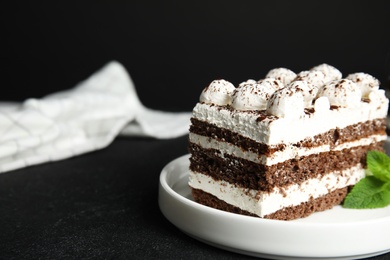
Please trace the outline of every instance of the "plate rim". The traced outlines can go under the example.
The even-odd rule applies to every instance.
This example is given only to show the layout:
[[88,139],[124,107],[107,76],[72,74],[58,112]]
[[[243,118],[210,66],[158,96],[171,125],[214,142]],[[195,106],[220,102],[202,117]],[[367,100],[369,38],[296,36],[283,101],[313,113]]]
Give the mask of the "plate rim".
[[[295,220],[289,221],[270,219],[259,218],[251,216],[243,215],[238,214],[220,210],[207,206],[198,203],[182,196],[176,192],[168,185],[164,179],[167,173],[166,167],[168,167],[172,164],[174,164],[184,159],[189,159],[190,154],[185,154],[173,160],[164,167],[160,175],[160,181],[164,187],[171,195],[176,196],[181,201],[186,204],[194,207],[198,207],[211,213],[219,213],[224,215],[226,214],[230,215],[234,218],[236,217],[240,219],[248,219],[249,221],[277,223],[285,223],[281,225],[313,225],[317,226],[318,225],[330,226],[337,225],[354,225],[361,222],[367,223],[368,222],[375,222],[384,218],[388,219],[390,222],[390,215],[384,217],[367,220],[360,220],[348,223],[343,222],[341,223],[332,223],[328,222],[324,223],[317,223],[309,222],[309,223],[294,221]],[[347,210],[357,210],[355,211],[366,210],[364,209],[344,209]],[[370,210],[376,210],[374,209],[367,209]]]
[[[271,228],[293,228],[297,229],[302,228],[309,229],[314,227],[322,230],[340,228],[341,226],[345,228],[349,227],[350,228],[357,225],[377,225],[382,222],[390,223],[390,215],[372,219],[359,220],[348,223],[344,222],[328,222],[322,223],[295,221],[288,221],[265,219],[242,215],[223,211],[200,204],[183,196],[174,190],[168,183],[167,177],[170,172],[189,165],[189,160],[190,154],[185,154],[169,162],[162,170],[160,175],[159,196],[159,206],[164,215],[169,221],[188,235],[200,241],[226,250],[254,256],[257,255],[281,256],[285,259],[293,259],[297,257],[309,257],[323,259],[325,256],[308,256],[305,254],[297,256],[276,255],[268,252],[261,253],[260,252],[244,250],[238,247],[233,247],[222,244],[215,241],[211,241],[187,231],[177,225],[173,219],[164,212],[164,206],[160,198],[163,192],[167,193],[174,199],[187,206],[210,216],[226,218],[231,220],[240,222],[243,221],[257,225],[265,225]],[[364,257],[382,254],[390,251],[390,245],[379,250],[368,252],[358,252],[354,254],[335,256],[331,254],[325,258],[334,259],[345,259],[345,257]],[[180,176],[188,174],[188,169],[187,172],[180,172],[176,178],[178,179]]]

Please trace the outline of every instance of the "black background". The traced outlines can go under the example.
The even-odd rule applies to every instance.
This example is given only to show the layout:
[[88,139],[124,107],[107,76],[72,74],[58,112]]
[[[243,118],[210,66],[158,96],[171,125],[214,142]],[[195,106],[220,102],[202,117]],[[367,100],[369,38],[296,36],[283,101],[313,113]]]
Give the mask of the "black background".
[[40,97],[58,90],[72,87],[111,60],[117,60],[127,68],[133,79],[144,104],[150,107],[175,111],[182,110],[190,111],[197,100],[200,91],[213,79],[223,78],[237,84],[249,78],[260,79],[272,68],[282,66],[297,72],[325,62],[337,67],[346,75],[352,72],[364,71],[375,76],[385,85],[390,71],[390,1],[248,1],[112,1],[87,3],[79,0],[77,4],[53,1],[44,3],[32,1],[5,6],[0,9],[1,29],[1,85],[9,91],[2,93],[2,100],[23,100],[30,97]]
[[[120,61],[131,74],[142,102],[150,108],[172,111],[191,111],[202,89],[214,79],[223,78],[237,84],[249,78],[259,79],[274,67],[287,67],[297,72],[325,62],[339,68],[345,75],[352,72],[364,71],[376,77],[386,86],[390,71],[390,1],[105,1],[68,3],[55,1],[47,2],[31,1],[0,5],[1,101],[22,101],[31,97],[38,98],[54,92],[72,87],[112,60]],[[160,212],[157,203],[158,178],[162,167],[174,158],[187,153],[187,136],[166,140],[158,140],[143,138],[119,138],[105,149],[63,161],[18,170],[0,175],[0,259],[30,259],[34,258],[53,259],[93,258],[126,259],[232,259],[245,257],[205,245],[183,234],[165,219]]]

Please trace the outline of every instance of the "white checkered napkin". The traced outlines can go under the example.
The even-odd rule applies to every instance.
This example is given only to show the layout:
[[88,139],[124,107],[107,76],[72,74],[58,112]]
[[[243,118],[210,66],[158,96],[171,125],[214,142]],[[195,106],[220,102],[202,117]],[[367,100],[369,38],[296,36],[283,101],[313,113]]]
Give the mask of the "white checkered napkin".
[[131,79],[122,65],[116,62],[110,63],[74,88],[69,90],[52,94],[41,99],[30,99],[21,104],[0,103],[0,173],[36,164],[64,159],[95,150],[103,148],[110,144],[117,135],[121,133],[125,135],[146,136],[157,138],[173,138],[187,133],[189,124],[190,113],[171,113],[151,110],[143,106],[138,98]]

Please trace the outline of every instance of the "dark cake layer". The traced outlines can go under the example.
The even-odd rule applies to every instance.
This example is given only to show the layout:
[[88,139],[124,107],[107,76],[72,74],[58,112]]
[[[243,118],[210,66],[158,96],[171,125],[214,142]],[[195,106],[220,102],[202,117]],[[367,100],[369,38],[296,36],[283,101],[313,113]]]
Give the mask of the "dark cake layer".
[[[348,191],[348,187],[338,189],[328,194],[323,196],[316,199],[311,199],[310,201],[302,203],[300,205],[284,208],[273,213],[265,216],[263,217],[269,219],[286,220],[291,220],[308,216],[315,212],[318,212],[330,209],[334,206],[340,204],[346,196]],[[192,194],[196,202],[214,208],[234,213],[258,217],[258,216],[227,203],[210,194],[198,189],[192,189]]]
[[295,159],[288,160],[284,162],[269,166],[263,165],[230,155],[226,154],[222,156],[220,151],[215,149],[205,149],[193,143],[188,144],[191,155],[190,162],[190,169],[194,172],[199,172],[208,175],[217,180],[223,180],[230,183],[233,183],[240,187],[253,189],[257,190],[268,191],[275,187],[283,187],[295,183],[299,184],[311,178],[324,175],[332,171],[343,170],[361,164],[364,168],[367,150],[383,150],[383,141],[366,146],[361,146],[343,150],[324,153],[315,154]]
[[[316,147],[322,145],[329,145],[332,147],[339,144],[360,139],[373,135],[386,135],[386,124],[385,119],[375,119],[346,127],[342,129],[333,129],[323,134],[314,136],[313,139],[304,140],[295,144],[296,147],[309,147],[307,148]],[[285,146],[282,144],[272,147],[265,144],[262,144],[227,129],[220,128],[212,124],[198,120],[192,117],[191,121],[190,132],[200,135],[213,138],[218,140],[227,142],[237,146],[246,151],[251,151],[260,154],[269,155],[277,151],[283,151]]]

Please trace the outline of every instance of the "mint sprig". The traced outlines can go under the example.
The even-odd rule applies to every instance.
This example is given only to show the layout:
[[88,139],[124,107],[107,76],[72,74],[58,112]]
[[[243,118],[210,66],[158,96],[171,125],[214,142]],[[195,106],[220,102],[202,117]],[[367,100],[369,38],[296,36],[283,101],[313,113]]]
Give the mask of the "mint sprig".
[[363,209],[368,209],[386,207],[384,206],[390,205],[390,158],[385,153],[377,151],[369,151],[366,158],[367,164],[366,177],[362,179],[357,183],[346,197],[342,206],[346,208]]
[[384,182],[390,182],[390,157],[389,157],[384,153],[377,151],[369,151],[367,155],[367,165],[369,173],[369,175],[372,175],[381,180]]

